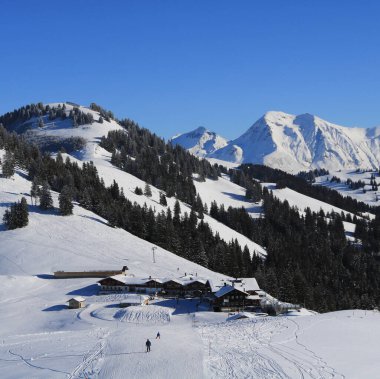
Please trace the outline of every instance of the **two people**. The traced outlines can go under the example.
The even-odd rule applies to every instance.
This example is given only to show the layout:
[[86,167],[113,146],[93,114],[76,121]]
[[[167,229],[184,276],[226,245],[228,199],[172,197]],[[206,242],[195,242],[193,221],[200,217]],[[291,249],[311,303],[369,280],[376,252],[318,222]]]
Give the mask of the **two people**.
[[[151,342],[148,338],[145,344],[146,346],[146,352],[150,352],[151,350]],[[160,334],[161,333],[157,332],[156,339],[160,339]]]

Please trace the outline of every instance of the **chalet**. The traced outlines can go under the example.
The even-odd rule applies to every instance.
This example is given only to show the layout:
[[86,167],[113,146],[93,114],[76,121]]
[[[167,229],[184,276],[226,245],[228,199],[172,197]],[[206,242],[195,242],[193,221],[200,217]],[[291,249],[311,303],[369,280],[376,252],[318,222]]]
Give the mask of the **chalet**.
[[213,307],[214,311],[238,311],[244,309],[247,304],[247,299],[248,293],[242,290],[242,288],[229,285],[226,284],[221,288],[214,294],[215,298],[213,303]]
[[245,301],[246,306],[254,306],[259,307],[262,299],[265,293],[260,289],[257,282],[255,278],[238,278],[230,280],[230,281],[233,286],[241,289],[249,295],[246,298],[246,303]]
[[100,290],[100,294],[111,293],[126,293],[149,294],[149,295],[158,294],[173,296],[183,296],[187,295],[192,296],[201,296],[208,293],[211,293],[211,285],[209,280],[202,278],[189,276],[177,278],[139,278],[121,275],[116,275],[99,280]]
[[86,307],[85,306],[85,298],[79,296],[77,297],[72,298],[67,301],[69,304],[68,303],[68,308],[73,309],[77,309]]

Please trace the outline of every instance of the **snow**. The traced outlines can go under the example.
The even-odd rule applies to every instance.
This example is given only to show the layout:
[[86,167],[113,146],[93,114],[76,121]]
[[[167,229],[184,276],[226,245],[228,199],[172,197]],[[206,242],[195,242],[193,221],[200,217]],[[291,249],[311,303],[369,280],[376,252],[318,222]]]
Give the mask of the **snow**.
[[231,207],[236,208],[244,207],[249,214],[254,218],[258,218],[262,213],[261,205],[248,201],[245,196],[246,189],[230,181],[228,175],[222,175],[222,177],[217,180],[206,179],[205,182],[194,181],[195,186],[202,199],[209,207],[213,201],[216,201],[218,205],[224,204],[225,208]]
[[200,157],[204,157],[209,154],[227,145],[228,141],[224,138],[220,136],[213,132],[208,131],[205,127],[199,127],[198,128],[188,133],[180,134],[173,137],[170,140],[174,145],[178,144],[186,149],[191,153],[195,155]]
[[82,302],[86,300],[84,297],[80,296],[77,296],[69,300],[76,300],[78,302]]
[[302,378],[306,379],[319,378],[343,378],[350,379],[373,378],[377,377],[379,366],[377,356],[378,339],[380,335],[380,316],[378,312],[355,310],[313,315],[306,317],[258,317],[239,320],[232,322],[202,322],[197,325],[203,339],[206,365],[205,378],[245,378],[249,377],[262,378]]

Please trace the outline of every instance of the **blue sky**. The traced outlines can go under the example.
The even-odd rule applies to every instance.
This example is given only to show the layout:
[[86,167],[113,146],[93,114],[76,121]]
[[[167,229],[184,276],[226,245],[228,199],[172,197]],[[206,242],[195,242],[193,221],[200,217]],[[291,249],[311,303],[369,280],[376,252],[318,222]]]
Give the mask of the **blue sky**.
[[378,20],[380,9],[380,1],[318,0],[239,1],[207,0],[177,1],[111,0],[39,1],[1,0],[0,114],[28,103],[71,100],[86,105],[93,101],[113,111],[119,117],[130,117],[165,138],[177,133],[191,130],[202,125],[228,138],[236,138],[267,110],[280,110],[291,113],[312,113],[333,122],[349,126],[380,126],[380,31]]

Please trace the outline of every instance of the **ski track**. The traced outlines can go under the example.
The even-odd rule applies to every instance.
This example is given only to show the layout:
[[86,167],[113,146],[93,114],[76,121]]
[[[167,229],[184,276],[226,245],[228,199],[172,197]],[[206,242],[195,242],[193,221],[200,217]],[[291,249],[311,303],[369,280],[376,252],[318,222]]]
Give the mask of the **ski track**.
[[[215,378],[232,378],[289,379],[345,379],[345,375],[338,372],[312,350],[300,341],[300,326],[294,319],[288,317],[276,318],[269,317],[251,321],[240,321],[198,325],[202,330],[208,377]],[[282,341],[275,341],[276,337],[281,337]],[[314,322],[310,327],[316,326]]]

